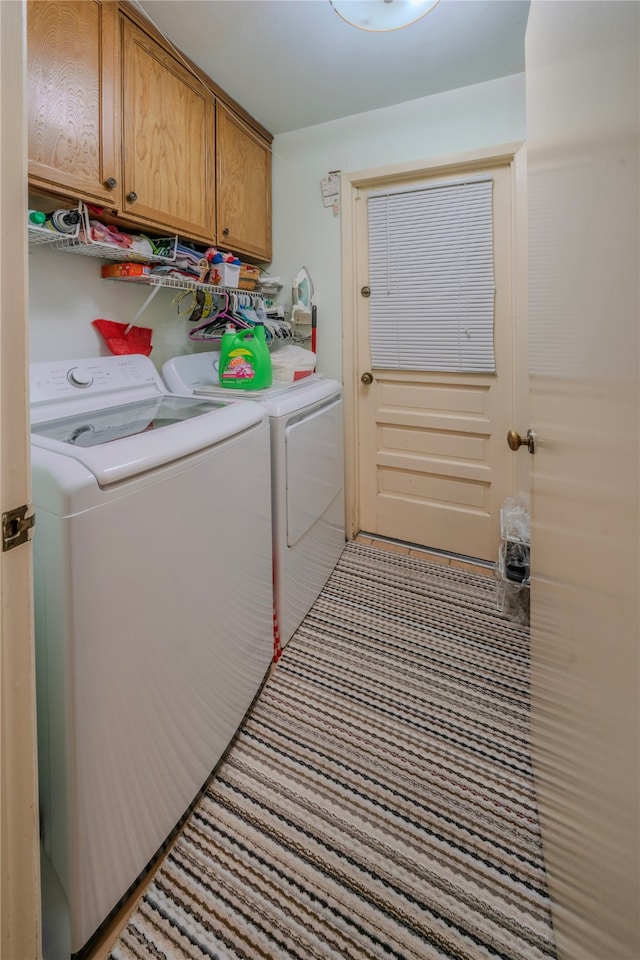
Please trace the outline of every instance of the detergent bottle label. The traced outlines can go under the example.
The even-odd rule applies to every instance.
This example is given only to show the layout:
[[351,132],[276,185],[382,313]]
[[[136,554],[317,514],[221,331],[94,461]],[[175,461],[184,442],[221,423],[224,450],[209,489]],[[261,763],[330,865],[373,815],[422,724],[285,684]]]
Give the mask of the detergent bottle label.
[[254,355],[248,350],[244,348],[237,348],[230,351],[228,355],[227,364],[221,375],[221,379],[225,381],[242,381],[253,380],[255,376]]

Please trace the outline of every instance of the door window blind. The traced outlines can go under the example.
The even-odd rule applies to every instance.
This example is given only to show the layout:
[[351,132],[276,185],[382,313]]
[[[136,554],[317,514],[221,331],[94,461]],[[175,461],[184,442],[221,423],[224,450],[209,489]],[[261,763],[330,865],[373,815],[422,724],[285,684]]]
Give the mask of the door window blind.
[[495,288],[493,262],[493,236],[492,179],[479,178],[424,187],[372,194],[368,199],[370,310],[370,347],[373,368],[461,372],[495,372],[493,337]]

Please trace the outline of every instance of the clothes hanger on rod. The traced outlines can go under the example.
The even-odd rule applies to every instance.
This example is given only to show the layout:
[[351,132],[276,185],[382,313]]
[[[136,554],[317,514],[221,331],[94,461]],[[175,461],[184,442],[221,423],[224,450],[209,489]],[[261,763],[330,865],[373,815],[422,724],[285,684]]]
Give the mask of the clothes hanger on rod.
[[196,340],[220,340],[225,328],[228,323],[232,323],[238,326],[238,321],[234,313],[230,312],[230,295],[226,293],[217,294],[221,301],[224,297],[224,303],[218,310],[215,315],[209,318],[190,331],[189,335],[189,339]]

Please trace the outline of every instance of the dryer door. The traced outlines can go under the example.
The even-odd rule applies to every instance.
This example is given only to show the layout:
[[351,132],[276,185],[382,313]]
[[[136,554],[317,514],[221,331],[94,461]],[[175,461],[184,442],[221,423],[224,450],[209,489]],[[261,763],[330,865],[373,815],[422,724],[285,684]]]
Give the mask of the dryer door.
[[287,426],[285,433],[286,443],[287,522],[287,545],[292,548],[327,510],[343,489],[343,401],[339,399],[334,402],[318,409]]

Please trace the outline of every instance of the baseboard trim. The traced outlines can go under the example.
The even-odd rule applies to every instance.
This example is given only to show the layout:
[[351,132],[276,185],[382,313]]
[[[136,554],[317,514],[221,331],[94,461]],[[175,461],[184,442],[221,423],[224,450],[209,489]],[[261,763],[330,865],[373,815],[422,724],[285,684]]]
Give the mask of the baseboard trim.
[[492,571],[495,567],[495,563],[489,561],[439,549],[425,546],[410,542],[376,534],[361,529],[354,539],[355,542],[360,537],[365,537],[371,540],[392,545],[404,547],[412,551],[439,556],[482,567]]

